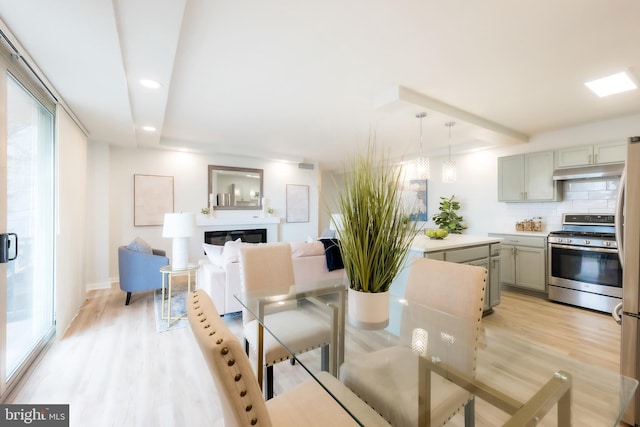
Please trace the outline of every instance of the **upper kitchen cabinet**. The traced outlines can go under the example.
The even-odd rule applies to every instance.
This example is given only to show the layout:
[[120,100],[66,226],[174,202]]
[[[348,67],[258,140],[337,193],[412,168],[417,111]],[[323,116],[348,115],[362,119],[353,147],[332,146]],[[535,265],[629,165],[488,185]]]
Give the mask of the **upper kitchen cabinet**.
[[560,196],[558,189],[558,183],[552,179],[554,168],[554,152],[539,152],[498,158],[498,201],[505,202],[521,202],[554,201],[559,200]]
[[581,166],[585,166],[601,164],[620,163],[624,162],[626,158],[626,141],[619,141],[617,142],[603,143],[590,145],[564,148],[556,151],[557,168],[567,168]]

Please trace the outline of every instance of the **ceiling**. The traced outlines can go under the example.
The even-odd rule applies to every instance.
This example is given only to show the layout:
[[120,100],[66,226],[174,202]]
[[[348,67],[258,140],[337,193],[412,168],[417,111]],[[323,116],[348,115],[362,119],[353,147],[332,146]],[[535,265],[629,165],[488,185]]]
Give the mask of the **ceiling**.
[[[370,139],[391,149],[394,156],[414,157],[419,151],[420,122],[414,114],[426,110],[422,140],[425,153],[446,154],[448,139],[447,121],[457,122],[450,132],[454,153],[488,145],[522,143],[539,133],[606,119],[640,113],[640,90],[599,99],[584,86],[585,81],[627,69],[640,74],[640,0],[525,0],[447,1],[331,0],[308,2],[293,0],[249,1],[209,0],[0,0],[0,17],[56,89],[93,140],[129,147],[182,147],[203,152],[234,154],[320,163],[324,167],[333,167]],[[143,77],[159,81],[162,87],[153,91],[138,84]],[[152,133],[141,130],[145,124],[158,129]]]

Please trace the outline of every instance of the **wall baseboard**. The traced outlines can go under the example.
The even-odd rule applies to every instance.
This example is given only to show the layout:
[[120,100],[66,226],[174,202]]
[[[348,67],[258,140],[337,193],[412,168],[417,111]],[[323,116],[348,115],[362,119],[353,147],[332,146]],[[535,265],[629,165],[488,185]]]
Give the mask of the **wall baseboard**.
[[105,289],[110,289],[113,285],[114,284],[119,282],[119,278],[110,278],[109,280],[105,281],[92,283],[88,283],[86,286],[86,290],[88,291],[92,290]]

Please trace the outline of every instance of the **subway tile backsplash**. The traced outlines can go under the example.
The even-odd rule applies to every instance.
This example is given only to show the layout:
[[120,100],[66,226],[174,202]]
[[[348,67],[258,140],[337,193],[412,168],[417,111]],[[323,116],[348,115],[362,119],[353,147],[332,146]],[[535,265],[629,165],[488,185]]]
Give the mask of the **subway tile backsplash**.
[[506,203],[508,221],[514,223],[526,219],[541,216],[543,221],[543,231],[547,232],[560,229],[562,220],[562,213],[598,213],[611,214],[615,213],[617,193],[621,177],[578,179],[565,181],[561,184],[563,196],[561,202],[521,203]]

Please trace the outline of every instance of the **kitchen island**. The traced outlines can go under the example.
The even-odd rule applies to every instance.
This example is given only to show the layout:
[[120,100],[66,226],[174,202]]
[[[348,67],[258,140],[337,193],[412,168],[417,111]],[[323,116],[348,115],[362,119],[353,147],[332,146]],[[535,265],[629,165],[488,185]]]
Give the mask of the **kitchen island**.
[[[485,314],[490,313],[494,307],[500,303],[500,266],[501,238],[495,237],[451,234],[444,239],[431,239],[423,235],[416,236],[404,266],[409,266],[412,259],[416,257],[433,259],[480,266],[486,268],[488,272],[487,283],[485,293],[484,310]],[[404,295],[408,273],[408,268],[404,268],[398,275],[391,286],[391,292],[395,295]]]

